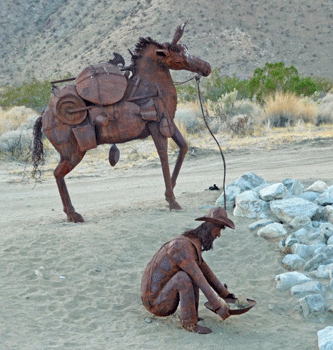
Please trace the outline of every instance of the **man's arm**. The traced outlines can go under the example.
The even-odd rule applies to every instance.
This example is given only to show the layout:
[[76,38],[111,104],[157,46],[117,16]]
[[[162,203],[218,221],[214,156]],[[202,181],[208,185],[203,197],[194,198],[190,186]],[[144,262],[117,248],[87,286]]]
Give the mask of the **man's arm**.
[[[176,263],[182,270],[188,274],[201,290],[204,294],[208,300],[211,305],[213,310],[215,311],[221,308],[225,308],[220,301],[207,281],[203,273],[199,267],[195,259],[197,255],[194,247],[190,244],[179,244],[178,242],[176,251],[173,251],[172,257]],[[223,311],[221,316],[223,319],[228,317],[228,313],[226,312],[225,318],[223,316]]]
[[216,292],[221,298],[231,297],[235,297],[233,295],[229,293],[228,289],[221,283],[213,272],[210,268],[206,263],[205,261],[202,261],[201,265],[200,263],[200,268],[203,274],[207,281],[210,285]]

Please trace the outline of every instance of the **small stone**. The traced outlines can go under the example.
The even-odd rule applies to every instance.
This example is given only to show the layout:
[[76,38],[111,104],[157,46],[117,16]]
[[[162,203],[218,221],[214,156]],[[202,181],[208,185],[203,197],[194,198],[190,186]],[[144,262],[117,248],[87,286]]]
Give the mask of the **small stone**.
[[305,283],[293,286],[290,290],[291,294],[292,295],[296,297],[303,297],[312,294],[321,294],[325,293],[326,289],[325,285],[323,283],[316,281],[310,281]]
[[332,205],[333,203],[333,186],[331,186],[317,198],[315,202],[320,205],[323,206]]
[[317,332],[318,338],[318,344],[319,350],[333,350],[333,327],[331,326],[329,326]]
[[290,270],[296,270],[302,268],[305,264],[306,263],[305,260],[298,255],[296,254],[287,254],[282,261],[283,266],[287,269]]
[[306,271],[312,271],[316,269],[326,260],[327,260],[327,255],[323,253],[320,253],[316,255],[305,264],[304,269]]
[[324,182],[319,180],[315,182],[307,188],[306,189],[305,191],[310,191],[323,193],[324,192],[328,189],[328,185]]
[[255,230],[263,227],[268,225],[269,224],[273,223],[275,222],[271,219],[265,219],[267,218],[263,219],[257,221],[253,223],[248,226],[249,230]]
[[281,274],[276,276],[275,280],[277,284],[276,287],[278,290],[285,291],[289,289],[293,286],[299,284],[301,284],[313,280],[309,277],[299,272],[295,271],[291,272],[289,272]]
[[304,187],[299,180],[286,179],[281,182],[286,186],[291,195],[298,195],[304,192]]
[[146,323],[152,323],[152,319],[150,317],[146,317],[145,320]]
[[283,237],[287,234],[287,232],[281,223],[272,223],[260,229],[257,233],[258,236],[263,237],[267,239],[274,239],[278,238]]
[[309,295],[299,300],[299,305],[301,306],[303,313],[303,315],[306,319],[310,314],[315,313],[319,313],[324,311],[325,307],[325,301],[322,295],[320,294],[316,294],[312,295]]
[[299,243],[297,243],[291,246],[291,252],[300,256],[301,258],[306,259],[309,257],[309,247],[307,245]]
[[299,229],[303,227],[311,226],[312,223],[310,218],[307,216],[300,215],[295,217],[294,217],[290,223],[290,226],[295,229]]
[[310,218],[310,219],[317,213],[319,206],[316,204],[301,198],[296,197],[292,197],[292,198],[277,200],[270,202],[270,208],[272,212],[277,218],[283,222],[290,224],[294,218],[298,216],[306,216]]
[[268,186],[264,188],[259,191],[259,196],[262,200],[267,201],[269,201],[277,199],[281,199],[286,198],[290,196],[289,192],[285,186],[281,183],[275,183],[275,184]]
[[330,274],[333,272],[333,263],[326,265],[320,265],[315,271],[311,272],[311,276],[315,276],[317,278],[328,279],[330,278]]

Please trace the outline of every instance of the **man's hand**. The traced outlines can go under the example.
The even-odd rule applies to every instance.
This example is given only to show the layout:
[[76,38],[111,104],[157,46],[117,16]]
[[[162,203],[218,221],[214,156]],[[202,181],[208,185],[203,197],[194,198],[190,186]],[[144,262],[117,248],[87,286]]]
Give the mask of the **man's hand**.
[[217,310],[215,311],[222,319],[223,320],[227,319],[230,315],[229,312],[230,308],[226,306],[223,306],[221,307]]

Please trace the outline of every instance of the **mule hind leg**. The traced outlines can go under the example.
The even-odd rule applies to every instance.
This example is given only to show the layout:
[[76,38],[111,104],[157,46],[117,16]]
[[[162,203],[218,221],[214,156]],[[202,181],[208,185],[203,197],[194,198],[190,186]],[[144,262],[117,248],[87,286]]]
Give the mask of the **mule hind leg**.
[[72,204],[67,188],[64,177],[78,165],[82,159],[85,153],[80,151],[73,155],[70,160],[65,159],[62,155],[59,163],[54,172],[54,174],[63,206],[63,209],[67,216],[68,221],[77,223],[78,222],[84,222],[83,218],[80,214],[76,212]]

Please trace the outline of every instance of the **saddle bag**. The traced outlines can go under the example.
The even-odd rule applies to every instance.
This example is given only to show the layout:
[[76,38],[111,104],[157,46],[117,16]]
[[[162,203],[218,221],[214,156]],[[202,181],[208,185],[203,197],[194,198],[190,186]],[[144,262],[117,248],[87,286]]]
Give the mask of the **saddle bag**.
[[84,102],[77,93],[75,85],[66,85],[59,89],[54,90],[51,96],[50,103],[50,107],[57,119],[66,124],[73,125],[77,125],[83,122],[87,115],[87,111],[86,106]]
[[118,67],[109,63],[99,63],[101,64],[91,65],[84,69],[78,76],[75,81],[77,91],[80,96],[84,99],[98,105],[111,105],[121,100],[127,87],[127,80]]

